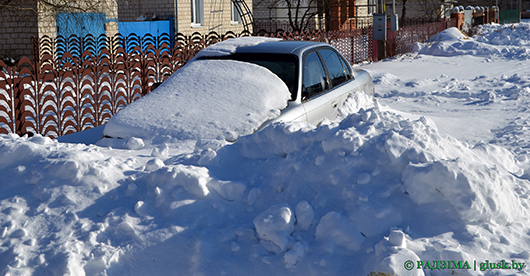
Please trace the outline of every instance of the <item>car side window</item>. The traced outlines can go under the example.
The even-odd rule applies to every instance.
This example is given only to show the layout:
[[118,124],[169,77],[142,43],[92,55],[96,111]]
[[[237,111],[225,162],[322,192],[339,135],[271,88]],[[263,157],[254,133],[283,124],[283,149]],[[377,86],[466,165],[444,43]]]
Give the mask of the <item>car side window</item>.
[[339,85],[349,79],[347,74],[344,68],[340,58],[335,51],[328,49],[323,49],[318,51],[319,52],[326,67],[330,76],[332,85],[335,86]]
[[353,79],[354,77],[352,73],[351,68],[343,57],[340,57],[340,60],[343,67],[348,77],[348,79]]
[[302,93],[302,100],[306,100],[316,95],[329,88],[328,86],[326,73],[323,67],[317,52],[312,52],[306,56],[304,64],[303,90]]

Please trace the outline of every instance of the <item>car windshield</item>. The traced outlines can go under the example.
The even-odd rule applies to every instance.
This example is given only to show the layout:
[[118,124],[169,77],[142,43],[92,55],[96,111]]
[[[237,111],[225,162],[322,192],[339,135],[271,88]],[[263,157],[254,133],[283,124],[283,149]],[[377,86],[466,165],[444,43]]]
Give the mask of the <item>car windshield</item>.
[[284,54],[275,54],[253,53],[235,53],[235,54],[223,56],[206,57],[202,57],[199,59],[227,59],[253,63],[267,68],[279,77],[287,86],[291,94],[291,100],[295,100],[297,96],[298,63],[296,55]]

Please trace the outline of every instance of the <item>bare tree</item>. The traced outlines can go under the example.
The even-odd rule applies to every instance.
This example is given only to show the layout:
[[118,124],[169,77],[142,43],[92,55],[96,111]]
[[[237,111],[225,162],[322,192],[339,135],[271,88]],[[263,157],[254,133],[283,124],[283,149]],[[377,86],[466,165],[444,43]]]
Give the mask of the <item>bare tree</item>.
[[13,13],[18,15],[22,15],[29,11],[35,14],[50,12],[62,12],[79,13],[95,11],[101,8],[108,0],[92,0],[88,1],[70,0],[0,0],[0,13],[7,12]]
[[425,1],[421,1],[421,8],[422,12],[424,15],[424,17],[430,20],[435,20],[441,17],[444,13],[444,0],[423,0]]
[[311,18],[313,18],[317,13],[316,0],[280,0],[280,3],[286,4],[289,23],[293,31],[302,31],[306,30]]
[[255,9],[253,10],[256,12],[256,7],[261,9],[266,8],[269,12],[269,16],[268,20],[286,20],[293,31],[304,31],[308,29],[313,20],[326,18],[326,20],[329,20],[330,10],[330,4],[331,0],[259,0],[254,2]]
[[427,19],[431,21],[434,21],[446,15],[450,10],[455,3],[448,0],[396,0],[396,4],[398,7],[396,12],[400,13],[400,25],[405,26],[409,20],[414,18],[423,19]]

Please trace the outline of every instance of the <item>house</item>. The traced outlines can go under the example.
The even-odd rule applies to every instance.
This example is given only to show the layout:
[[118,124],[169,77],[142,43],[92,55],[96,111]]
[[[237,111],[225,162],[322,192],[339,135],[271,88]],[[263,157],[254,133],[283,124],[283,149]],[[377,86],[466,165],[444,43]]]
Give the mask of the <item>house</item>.
[[252,32],[252,0],[168,0],[117,0],[119,22],[170,20],[174,33],[181,33],[186,35],[190,35],[195,32],[206,34],[213,31],[220,34],[230,31],[235,33],[239,33],[245,30]]
[[239,33],[245,30],[252,32],[252,0],[190,0],[145,0],[95,0],[59,2],[62,6],[52,1],[34,0],[11,0],[16,2],[16,8],[7,8],[0,5],[0,42],[0,58],[9,61],[16,60],[23,56],[33,56],[32,36],[41,38],[45,36],[54,38],[58,35],[69,37],[72,33],[82,37],[89,35],[96,37],[102,34],[112,36],[119,32],[124,34],[135,33],[141,36],[146,33],[150,33],[156,36],[167,32],[171,35],[179,33],[190,35],[196,32],[204,34],[215,32],[221,34],[231,31],[235,33]]
[[376,11],[376,0],[351,0],[347,1],[340,1],[332,5],[331,12],[331,30],[350,29],[355,29],[362,28],[367,26],[372,25],[372,16]]
[[524,0],[522,1],[523,6],[523,10],[521,14],[521,17],[524,19],[530,19],[530,0]]
[[375,9],[375,0],[254,0],[253,5],[255,27],[256,31],[261,30],[272,32],[279,30],[288,31],[306,31],[322,29],[330,31],[346,29],[352,29],[361,28],[372,24],[372,14]]
[[81,36],[89,34],[97,36],[103,33],[109,35],[113,35],[118,32],[117,21],[117,6],[115,1],[111,0],[100,0],[72,2],[68,1],[69,5],[57,5],[53,2],[42,2],[39,0],[14,0],[16,4],[14,8],[6,8],[0,9],[0,16],[3,20],[0,24],[0,42],[0,58],[10,61],[18,59],[23,56],[33,57],[33,48],[32,37],[37,37],[41,38],[45,36],[55,38],[58,34],[63,35],[77,34]]
[[254,27],[256,32],[262,31],[266,32],[285,31],[298,31],[313,30],[322,28],[323,22],[319,22],[319,3],[315,0],[253,0]]

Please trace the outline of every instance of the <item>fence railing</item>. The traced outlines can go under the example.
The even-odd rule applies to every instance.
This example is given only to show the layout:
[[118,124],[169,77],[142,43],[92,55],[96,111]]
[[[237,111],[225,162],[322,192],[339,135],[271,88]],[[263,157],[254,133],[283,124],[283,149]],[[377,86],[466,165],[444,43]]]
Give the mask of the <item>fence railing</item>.
[[[43,134],[43,136],[56,137],[103,125],[122,108],[145,95],[154,87],[166,79],[208,45],[231,38],[251,35],[247,33],[236,34],[231,32],[221,35],[213,32],[206,35],[198,34],[187,36],[179,34],[174,39],[146,37],[140,38],[135,36],[125,37],[118,35],[111,37],[85,38],[81,39],[76,37],[51,39],[46,37],[39,40],[34,40],[34,59],[23,57],[16,66],[8,66],[0,60],[0,133],[15,133],[19,135]],[[299,33],[278,32],[259,35],[281,38],[285,40],[304,40],[326,42],[337,48],[352,64],[373,60],[372,27],[360,29],[338,31],[332,32],[318,31]],[[406,43],[425,40],[422,31],[404,31],[396,33],[394,40],[395,53],[399,53]],[[434,30],[429,27],[425,27],[429,34]]]
[[61,37],[54,39],[46,37],[34,41],[34,55],[33,60],[23,57],[16,66],[10,67],[0,60],[0,133],[33,134],[39,133],[45,136],[56,137],[91,128],[104,124],[109,118],[125,106],[148,93],[153,85],[164,81],[203,48],[218,41],[240,36],[247,36],[251,33],[234,34],[230,32],[223,35],[212,33],[206,35],[196,34],[190,36],[178,35],[174,41],[153,41],[148,37],[140,38],[133,36],[125,38],[119,35],[111,37],[101,36],[97,38],[90,37],[80,38],[73,36],[66,39]]
[[[255,19],[253,23],[254,33],[268,33],[281,31],[282,32],[290,32],[294,29],[290,24],[288,19],[282,19],[272,20],[267,18],[266,20]],[[306,26],[300,26],[305,28],[305,30],[311,30],[309,31],[315,30],[323,26],[317,26],[316,20],[309,20]]]
[[438,33],[444,30],[447,26],[445,19],[444,21],[424,24],[422,25],[416,25],[403,27],[398,30],[394,32],[390,31],[387,34],[387,56],[393,56],[406,53],[411,52],[412,48],[412,44],[416,42],[423,42],[429,40],[433,36]]

